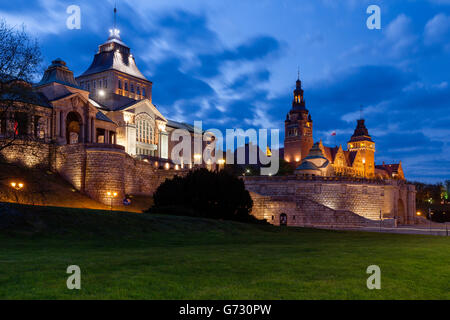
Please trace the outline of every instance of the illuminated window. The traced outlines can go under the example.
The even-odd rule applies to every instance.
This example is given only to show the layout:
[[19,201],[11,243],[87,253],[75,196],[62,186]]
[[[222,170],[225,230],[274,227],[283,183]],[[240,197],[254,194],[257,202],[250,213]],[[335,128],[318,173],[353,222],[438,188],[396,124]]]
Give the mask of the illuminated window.
[[137,121],[137,141],[142,143],[151,144],[153,143],[154,137],[154,129],[152,125],[149,121],[144,119],[141,119]]

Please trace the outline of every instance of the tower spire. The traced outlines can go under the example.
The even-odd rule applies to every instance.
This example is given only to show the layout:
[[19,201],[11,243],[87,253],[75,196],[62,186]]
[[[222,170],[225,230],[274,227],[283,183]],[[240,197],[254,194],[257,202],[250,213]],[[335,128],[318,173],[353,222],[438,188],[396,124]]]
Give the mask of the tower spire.
[[117,4],[115,0],[114,13],[114,29],[116,29],[116,22],[117,8]]
[[298,80],[300,80],[300,69],[298,65]]

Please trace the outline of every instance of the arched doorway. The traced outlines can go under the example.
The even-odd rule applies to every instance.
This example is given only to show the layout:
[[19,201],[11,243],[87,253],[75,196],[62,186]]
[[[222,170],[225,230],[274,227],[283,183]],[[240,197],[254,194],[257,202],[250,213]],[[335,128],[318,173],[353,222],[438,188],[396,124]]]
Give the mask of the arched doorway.
[[397,219],[399,223],[406,223],[406,220],[405,207],[402,199],[400,199],[398,200],[397,211]]
[[69,112],[66,119],[66,136],[67,144],[72,144],[81,143],[82,141],[82,125],[81,116],[76,112]]
[[287,215],[285,213],[281,213],[283,214],[280,214],[280,226],[287,226]]

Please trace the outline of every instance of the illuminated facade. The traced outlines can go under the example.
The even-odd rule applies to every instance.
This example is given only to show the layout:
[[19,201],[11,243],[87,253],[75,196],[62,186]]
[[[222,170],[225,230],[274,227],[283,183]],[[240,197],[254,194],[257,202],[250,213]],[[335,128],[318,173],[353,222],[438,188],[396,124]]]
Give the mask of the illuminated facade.
[[351,138],[347,144],[347,150],[344,150],[342,146],[330,147],[326,146],[320,141],[314,144],[312,135],[313,131],[313,124],[310,113],[306,108],[301,85],[299,78],[296,83],[296,88],[294,91],[294,98],[291,109],[287,115],[285,122],[284,159],[296,167],[295,173],[299,175],[332,176],[344,176],[359,177],[371,179],[404,179],[404,175],[401,163],[395,164],[391,164],[375,165],[375,143],[372,139],[366,127],[364,118],[357,120],[357,125]]

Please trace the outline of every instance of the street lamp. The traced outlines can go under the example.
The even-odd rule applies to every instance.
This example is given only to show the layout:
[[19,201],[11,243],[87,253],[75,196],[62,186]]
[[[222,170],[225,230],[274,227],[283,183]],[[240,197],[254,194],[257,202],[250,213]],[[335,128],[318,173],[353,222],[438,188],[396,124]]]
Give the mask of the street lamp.
[[365,158],[362,160],[363,164],[363,175],[365,179],[365,166],[366,162]]
[[116,192],[112,192],[109,191],[108,190],[107,195],[110,199],[110,209],[112,212],[112,205],[113,199],[117,197],[118,195],[118,193]]
[[16,190],[20,190],[24,188],[24,184],[20,182],[19,183],[15,182],[11,182],[10,186],[14,189]]
[[[11,188],[12,188],[17,191],[19,191],[23,189],[24,187],[24,183],[20,182],[14,182],[14,181],[10,183]],[[15,191],[15,194],[16,202],[19,203],[19,199],[17,194]]]

